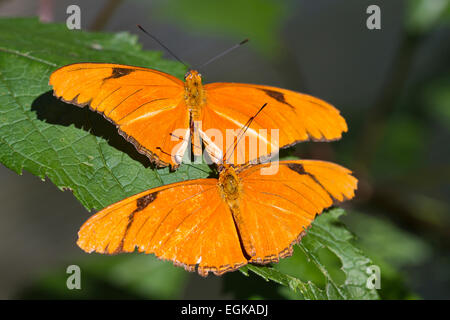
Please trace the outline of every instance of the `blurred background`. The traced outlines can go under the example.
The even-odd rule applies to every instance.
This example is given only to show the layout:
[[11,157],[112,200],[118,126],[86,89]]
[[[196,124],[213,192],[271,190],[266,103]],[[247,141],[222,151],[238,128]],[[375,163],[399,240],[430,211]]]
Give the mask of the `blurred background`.
[[[0,16],[39,16],[42,21],[66,22],[66,8],[72,4],[80,5],[82,30],[114,32],[123,31],[138,35],[145,50],[162,50],[159,46],[135,27],[138,22],[160,39],[180,57],[195,67],[243,39],[250,38],[251,42],[208,66],[203,72],[205,82],[244,82],[273,85],[311,94],[334,104],[348,121],[349,131],[341,141],[330,143],[303,143],[283,154],[335,161],[353,170],[360,181],[356,199],[346,205],[347,214],[342,220],[357,237],[356,244],[382,269],[382,298],[403,299],[407,298],[446,299],[450,298],[450,60],[450,1],[446,0],[346,0],[286,1],[274,0],[219,1],[195,0],[123,0],[82,1],[78,0],[0,0]],[[21,177],[0,165],[0,201],[2,205],[0,219],[0,298],[190,298],[291,298],[285,289],[254,276],[247,278],[237,272],[220,277],[210,276],[205,279],[147,256],[133,255],[106,257],[85,254],[75,244],[78,228],[89,215],[69,191],[62,192],[49,182],[43,182],[25,171]],[[70,291],[65,287],[66,269],[71,263],[81,266],[83,290]],[[374,4],[381,8],[381,30],[370,30],[366,27],[367,7]]]

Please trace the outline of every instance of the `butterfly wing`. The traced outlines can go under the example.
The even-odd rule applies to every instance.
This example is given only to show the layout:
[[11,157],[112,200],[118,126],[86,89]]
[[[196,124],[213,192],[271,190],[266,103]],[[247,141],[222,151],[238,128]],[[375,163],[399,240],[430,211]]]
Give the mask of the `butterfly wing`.
[[239,176],[242,180],[242,198],[240,202],[241,217],[237,226],[240,232],[248,232],[248,235],[241,235],[241,238],[249,239],[245,252],[254,252],[249,262],[260,263],[276,262],[281,258],[292,254],[292,246],[300,240],[310,226],[316,215],[332,205],[336,201],[342,201],[353,198],[357,185],[357,179],[352,176],[350,171],[338,165],[329,162],[308,160],[296,160],[294,161],[280,161],[277,173],[272,175],[264,175],[260,169],[266,168],[271,164],[258,165],[242,171]]
[[270,164],[253,166],[239,173],[242,186],[239,201],[239,210],[231,209],[220,193],[217,179],[203,179],[187,181],[164,186],[146,191],[116,203],[102,210],[93,216],[81,227],[77,244],[85,251],[112,254],[123,252],[132,252],[137,248],[139,252],[152,253],[163,259],[170,260],[190,271],[196,270],[205,277],[210,271],[218,275],[234,270],[248,263],[263,263],[274,262],[291,254],[293,244],[299,241],[316,216],[336,201],[342,201],[353,197],[357,182],[347,169],[332,163],[317,161],[298,160],[280,162],[278,172],[273,175],[262,175],[260,169],[267,168]]
[[81,227],[77,244],[86,252],[95,252],[112,254],[122,252],[133,252],[137,246],[139,252],[153,253],[160,258],[173,261],[177,265],[183,265],[186,270],[194,271],[197,266],[199,274],[206,276],[210,271],[218,275],[235,269],[247,263],[240,246],[239,239],[230,210],[219,194],[217,184],[217,179],[200,179],[164,186],[146,191],[116,203],[102,210],[93,216]]
[[[185,106],[183,96],[183,82],[176,78],[165,73],[150,69],[131,66],[102,63],[78,63],[65,66],[52,73],[49,84],[53,86],[55,96],[67,102],[80,106],[88,105],[92,109],[102,114],[107,119],[116,125],[121,135],[134,144],[138,151],[144,154],[161,166],[166,166],[170,164],[175,167],[179,165],[171,155],[183,154],[188,144],[184,142],[189,133],[189,112]],[[172,139],[170,134],[176,129],[182,129],[176,133],[182,139]]]
[[[261,106],[267,103],[267,107],[253,120],[247,132],[251,138],[255,138],[258,142],[257,152],[247,147],[251,142],[243,143],[236,148],[235,160],[229,163],[242,164],[251,161],[277,151],[278,148],[286,147],[298,142],[309,140],[326,141],[340,139],[343,132],[347,132],[347,126],[345,120],[336,108],[322,100],[308,95],[284,89],[269,86],[234,83],[212,83],[204,86],[207,93],[207,104],[203,111],[203,132],[214,127],[224,132],[228,129],[241,129],[247,121],[257,113]],[[232,141],[224,141],[225,151],[232,151]],[[278,130],[278,139],[275,135],[272,139],[272,129]]]

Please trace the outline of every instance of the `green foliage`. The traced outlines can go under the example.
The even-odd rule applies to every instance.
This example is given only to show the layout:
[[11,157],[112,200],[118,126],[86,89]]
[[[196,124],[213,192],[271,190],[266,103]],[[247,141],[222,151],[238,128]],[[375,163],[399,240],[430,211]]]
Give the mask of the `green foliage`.
[[[147,159],[135,151],[133,147],[118,135],[114,127],[99,115],[84,109],[62,103],[52,96],[48,81],[51,72],[62,65],[83,61],[120,63],[155,68],[179,76],[185,71],[180,64],[163,60],[160,53],[142,51],[135,37],[126,33],[106,34],[68,31],[64,25],[38,23],[36,19],[0,19],[0,161],[6,166],[19,174],[26,170],[43,179],[47,177],[61,189],[68,188],[88,210],[98,209],[131,195],[162,184],[208,176],[212,171],[205,165],[185,165],[175,172],[171,172],[167,169],[157,170],[152,169]],[[312,299],[377,299],[377,293],[366,288],[367,275],[364,270],[372,262],[351,243],[352,235],[337,219],[344,211],[337,209],[321,215],[303,240],[292,258],[286,259],[272,267],[247,266],[240,271],[247,275],[251,271],[266,279],[282,285],[291,290],[278,289],[280,297]],[[119,257],[103,257],[93,256],[86,265],[80,264],[92,281],[87,281],[86,297],[98,297],[97,286],[99,281],[111,287],[122,288],[116,293],[121,297],[123,287],[130,292],[130,296],[157,298],[178,297],[186,279],[186,271],[145,255],[124,255]],[[55,294],[65,286],[64,275],[57,273],[43,280],[42,287]]]
[[37,281],[30,286],[26,287],[19,293],[17,298],[24,299],[131,299],[176,299],[181,297],[187,283],[188,278],[187,274],[183,269],[172,266],[157,259],[152,259],[145,255],[133,254],[116,256],[94,256],[76,262],[81,271],[81,290],[67,290],[66,283],[68,275],[63,268],[54,269],[44,275]]
[[382,299],[414,299],[418,298],[416,294],[411,291],[407,284],[408,281],[400,271],[408,267],[412,267],[420,265],[430,258],[431,252],[430,246],[422,239],[401,229],[385,218],[373,216],[352,211],[345,219],[346,224],[353,230],[358,237],[358,244],[364,251],[382,270],[382,276],[381,289],[379,293]]
[[100,209],[110,204],[144,190],[174,181],[204,177],[208,175],[209,170],[207,166],[185,166],[173,174],[168,169],[160,170],[148,170],[149,162],[134,150],[122,137],[118,136],[114,126],[108,123],[96,114],[80,108],[69,106],[53,98],[48,82],[50,74],[59,67],[70,63],[86,61],[99,62],[109,62],[150,67],[181,76],[185,70],[178,64],[161,59],[160,53],[142,51],[136,37],[123,33],[112,35],[69,30],[63,26],[51,24],[39,24],[35,19],[2,19],[0,25],[0,161],[9,168],[20,174],[24,169],[43,179],[47,177],[61,189],[69,188],[87,209]]
[[[338,219],[345,212],[341,209],[332,209],[318,217],[300,245],[296,246],[293,256],[282,260],[277,264],[266,267],[251,265],[240,268],[241,274],[237,272],[226,274],[224,278],[224,292],[240,299],[306,299],[310,300],[325,299],[378,299],[378,292],[366,288],[367,275],[366,268],[373,263],[353,244],[354,237]],[[151,256],[135,254],[128,254],[117,256],[104,256],[94,255],[77,262],[83,273],[82,292],[76,290],[70,291],[65,288],[66,275],[64,268],[55,269],[45,275],[38,281],[20,293],[18,298],[56,298],[75,299],[98,298],[137,298],[156,299],[181,298],[188,281],[188,275],[183,269],[174,267],[169,263],[160,261]],[[199,277],[191,273],[191,277]],[[252,274],[260,276],[255,278]],[[242,279],[242,274],[247,276]],[[268,282],[261,281],[262,278]]]
[[333,299],[375,299],[379,297],[375,291],[366,288],[367,276],[366,270],[372,263],[352,242],[355,238],[338,219],[345,212],[341,209],[333,209],[317,217],[312,226],[296,249],[292,257],[281,261],[272,267],[261,267],[250,265],[239,270],[248,276],[250,270],[267,280],[271,280],[288,287],[292,291],[280,290],[281,295],[289,298],[306,299]]
[[[160,2],[155,17],[163,18],[196,31],[204,33],[222,33],[233,38],[238,41],[248,38],[260,49],[265,53],[273,55],[280,45],[279,32],[282,27],[282,22],[287,18],[291,1],[257,0],[238,1],[240,0],[218,1],[196,0],[184,0],[178,1],[169,0]],[[257,10],[258,14],[254,14]]]
[[387,123],[387,127],[383,139],[383,145],[377,150],[376,155],[377,159],[381,159],[384,161],[374,161],[374,167],[378,178],[383,178],[390,177],[410,171],[417,166],[422,161],[420,154],[425,154],[424,150],[427,142],[427,136],[423,124],[416,118],[409,115],[393,116]]
[[407,3],[407,15],[405,20],[408,31],[414,34],[419,34],[424,33],[439,24],[448,24],[450,21],[450,0],[409,0]]
[[396,267],[401,267],[407,265],[419,264],[427,259],[430,251],[429,246],[418,237],[404,231],[400,229],[386,219],[367,215],[352,211],[347,220],[348,220],[352,229],[359,237],[359,243],[364,250],[372,254],[376,252],[377,258],[381,259]]
[[434,119],[439,122],[446,128],[450,128],[450,76],[441,77],[427,84],[424,90],[423,96],[422,98],[425,111]]

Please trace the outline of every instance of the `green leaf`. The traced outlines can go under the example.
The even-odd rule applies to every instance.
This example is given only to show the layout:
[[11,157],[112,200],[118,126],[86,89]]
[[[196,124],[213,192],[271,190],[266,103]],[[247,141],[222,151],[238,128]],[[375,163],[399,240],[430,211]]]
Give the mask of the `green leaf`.
[[[400,268],[405,266],[418,265],[422,263],[429,258],[431,248],[419,237],[400,229],[387,219],[380,217],[375,217],[352,211],[348,218],[349,224],[354,232],[359,236],[359,242],[366,252],[370,252],[376,254],[381,259],[388,262],[394,266]],[[381,246],[384,250],[378,250]]]
[[410,282],[400,270],[424,264],[426,260],[430,259],[432,249],[423,238],[407,232],[398,227],[387,219],[382,217],[364,214],[355,211],[351,211],[345,220],[346,224],[353,230],[358,237],[358,245],[380,268],[382,272],[382,278],[381,289],[379,293],[382,299],[417,299],[418,297],[409,287],[408,283]]
[[168,169],[158,170],[149,170],[150,163],[117,133],[115,127],[93,112],[63,103],[53,97],[48,82],[50,74],[59,67],[67,64],[86,61],[120,63],[154,68],[181,77],[185,72],[184,67],[177,63],[163,60],[158,52],[142,51],[136,37],[126,33],[112,34],[91,33],[80,31],[69,31],[64,25],[39,23],[36,19],[0,19],[0,161],[9,168],[20,174],[24,169],[43,179],[48,178],[61,189],[71,189],[79,201],[89,210],[102,208],[110,204],[147,189],[171,182],[208,176],[210,170],[206,165],[182,166],[178,171],[170,173]]
[[[341,209],[332,209],[316,218],[312,226],[300,243],[295,249],[293,257],[282,260],[272,267],[264,267],[249,265],[239,270],[246,275],[251,271],[267,280],[273,281],[289,288],[291,292],[283,294],[289,298],[311,299],[377,299],[378,295],[375,289],[368,289],[366,285],[368,277],[366,270],[373,262],[366,256],[352,243],[354,237],[338,219],[345,212]],[[335,254],[339,261],[339,266],[330,258],[329,253]],[[324,279],[323,283],[317,278],[318,274]],[[318,271],[314,271],[311,267],[315,267]],[[315,282],[310,280],[316,278]],[[296,292],[294,296],[291,291]]]

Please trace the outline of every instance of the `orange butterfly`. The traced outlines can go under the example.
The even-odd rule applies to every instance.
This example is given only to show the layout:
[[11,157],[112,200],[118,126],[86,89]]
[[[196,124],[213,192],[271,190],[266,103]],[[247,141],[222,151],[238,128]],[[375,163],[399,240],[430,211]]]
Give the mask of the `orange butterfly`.
[[266,168],[271,164],[248,165],[236,168],[226,165],[221,170],[218,179],[212,178],[184,181],[148,190],[116,203],[102,210],[93,216],[81,227],[77,244],[85,251],[113,254],[123,252],[132,252],[137,248],[139,252],[152,253],[160,258],[171,261],[189,271],[197,270],[200,275],[205,276],[210,272],[219,275],[236,269],[248,263],[264,264],[277,261],[292,254],[293,245],[299,241],[316,216],[336,201],[342,201],[352,198],[358,182],[347,169],[329,162],[309,160],[280,161],[278,171],[275,175],[263,175],[260,170]]
[[[76,63],[61,68],[52,73],[49,83],[53,88],[55,96],[65,101],[82,107],[88,105],[117,126],[119,133],[134,145],[138,151],[146,155],[159,166],[178,167],[190,141],[194,147],[194,155],[201,154],[201,139],[211,159],[216,163],[233,146],[234,140],[230,139],[220,142],[210,132],[215,129],[225,138],[228,128],[237,131],[245,126],[246,121],[254,115],[263,103],[269,103],[271,110],[264,110],[249,126],[247,134],[254,138],[259,146],[256,153],[249,153],[245,141],[237,146],[234,164],[243,164],[270,156],[281,148],[309,139],[323,141],[339,139],[347,129],[346,122],[337,109],[318,98],[292,91],[269,86],[235,83],[215,83],[203,85],[201,76],[196,70],[191,70],[186,73],[184,82],[168,74],[152,69],[124,65],[101,63]],[[273,129],[279,130],[275,139]]]

